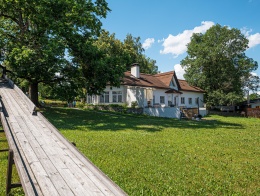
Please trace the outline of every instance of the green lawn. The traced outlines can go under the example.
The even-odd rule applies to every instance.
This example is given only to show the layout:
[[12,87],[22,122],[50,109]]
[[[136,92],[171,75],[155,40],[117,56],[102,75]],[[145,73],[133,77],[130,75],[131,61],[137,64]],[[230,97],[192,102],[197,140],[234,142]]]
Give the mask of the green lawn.
[[[180,121],[176,119],[167,119],[142,116],[112,115],[108,113],[100,113],[93,111],[87,111],[65,108],[52,108],[45,110],[44,114],[71,142],[75,142],[78,149],[84,153],[87,157],[123,189],[130,195],[260,195],[260,120],[252,118],[229,117],[211,116],[202,121]],[[1,185],[5,183],[1,177]],[[4,139],[1,139],[2,143],[6,143]],[[1,160],[5,159],[2,154]]]

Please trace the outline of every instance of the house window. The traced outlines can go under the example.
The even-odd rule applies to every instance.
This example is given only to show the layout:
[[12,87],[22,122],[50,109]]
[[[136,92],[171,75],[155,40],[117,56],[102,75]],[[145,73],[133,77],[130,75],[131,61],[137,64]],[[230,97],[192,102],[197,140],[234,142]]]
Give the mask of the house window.
[[165,104],[165,97],[164,96],[160,96],[160,104]]
[[118,103],[122,102],[122,92],[120,91],[113,91],[112,93],[112,97],[113,103]]
[[109,92],[104,92],[104,93],[100,95],[100,103],[109,103]]
[[181,104],[185,104],[185,97],[181,97]]
[[189,101],[189,105],[192,105],[192,98],[189,98],[188,101]]
[[92,96],[88,95],[87,98],[87,103],[90,103],[88,104],[93,103],[92,98]]
[[199,100],[199,98],[195,98],[195,102],[198,106]]

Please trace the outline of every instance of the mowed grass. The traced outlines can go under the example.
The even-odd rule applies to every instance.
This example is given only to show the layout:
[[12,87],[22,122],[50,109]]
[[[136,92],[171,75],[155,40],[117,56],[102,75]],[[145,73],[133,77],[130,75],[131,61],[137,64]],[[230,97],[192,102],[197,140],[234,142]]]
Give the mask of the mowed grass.
[[260,120],[255,118],[225,117],[214,116],[209,117],[202,121],[181,121],[174,119],[157,118],[144,116],[137,116],[117,115],[92,111],[86,111],[71,109],[56,108],[54,109],[47,109],[44,114],[61,132],[70,141],[76,143],[78,149],[83,153],[126,192],[130,195],[260,195]]
[[[202,121],[180,121],[176,119],[154,118],[155,117],[123,115],[65,108],[49,108],[44,111],[44,115],[54,124],[69,141],[76,143],[78,149],[82,152],[129,195],[260,195],[260,120],[253,118],[211,116]],[[7,164],[6,155],[1,154],[1,173]],[[5,180],[1,179],[0,193],[4,193]],[[7,145],[5,139],[1,137],[1,147]]]

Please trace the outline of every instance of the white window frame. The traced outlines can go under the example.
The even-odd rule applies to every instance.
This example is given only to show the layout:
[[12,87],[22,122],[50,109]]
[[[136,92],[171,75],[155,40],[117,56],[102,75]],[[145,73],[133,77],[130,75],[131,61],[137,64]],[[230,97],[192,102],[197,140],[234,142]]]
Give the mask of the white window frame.
[[199,103],[199,98],[197,96],[195,99],[195,104],[198,105]]
[[188,101],[189,105],[192,105],[192,98],[188,98]]
[[93,102],[93,96],[89,95],[87,97],[87,102],[88,104],[92,104]]
[[112,102],[115,103],[122,103],[122,91],[112,91]]
[[185,104],[185,97],[181,97],[181,104]]
[[160,96],[160,104],[165,104],[165,96]]
[[99,99],[100,103],[109,103],[109,91],[105,91],[104,93],[99,96]]

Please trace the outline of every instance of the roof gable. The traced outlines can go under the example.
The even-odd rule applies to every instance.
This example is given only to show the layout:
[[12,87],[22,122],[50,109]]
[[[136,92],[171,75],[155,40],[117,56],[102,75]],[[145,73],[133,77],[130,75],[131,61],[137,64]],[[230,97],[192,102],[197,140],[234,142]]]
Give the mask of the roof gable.
[[177,90],[181,89],[180,88],[180,84],[179,86],[178,80],[176,76],[175,71],[169,71],[171,72],[167,72],[154,75],[156,77],[160,80],[166,85],[169,87],[171,87],[171,83],[175,83],[176,85]]

